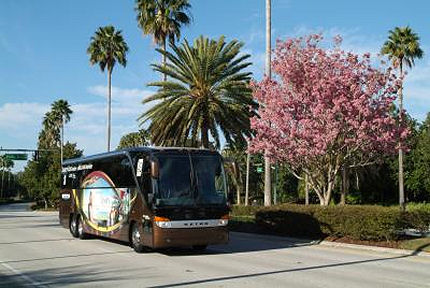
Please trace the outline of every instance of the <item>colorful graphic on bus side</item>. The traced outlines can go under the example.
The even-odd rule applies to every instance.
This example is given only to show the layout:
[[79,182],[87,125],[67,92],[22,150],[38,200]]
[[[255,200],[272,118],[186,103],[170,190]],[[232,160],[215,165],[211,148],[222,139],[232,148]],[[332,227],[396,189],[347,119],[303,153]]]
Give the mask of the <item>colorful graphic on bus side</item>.
[[114,184],[107,174],[101,171],[94,171],[85,178],[82,184],[82,188],[79,201],[79,205],[82,210],[86,224],[87,224],[96,230],[102,232],[111,232],[120,227],[123,222],[127,219],[130,209],[130,205],[133,201],[130,189],[128,188],[116,188]]

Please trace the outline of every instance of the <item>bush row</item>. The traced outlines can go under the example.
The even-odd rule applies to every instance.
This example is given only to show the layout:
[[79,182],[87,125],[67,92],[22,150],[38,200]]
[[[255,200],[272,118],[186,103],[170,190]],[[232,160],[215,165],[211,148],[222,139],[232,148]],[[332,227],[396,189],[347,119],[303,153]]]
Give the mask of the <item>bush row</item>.
[[343,237],[348,237],[359,240],[373,240],[377,241],[386,240],[394,240],[400,235],[399,232],[407,228],[411,228],[423,231],[428,230],[430,222],[430,212],[425,209],[417,209],[405,212],[401,212],[398,207],[366,206],[332,206],[324,207],[317,205],[311,205],[307,206],[301,205],[287,204],[268,208],[258,207],[237,207],[233,208],[233,215],[237,218],[238,215],[247,216],[255,215],[255,219],[256,229],[287,236],[296,237],[304,237],[319,238],[328,236]]

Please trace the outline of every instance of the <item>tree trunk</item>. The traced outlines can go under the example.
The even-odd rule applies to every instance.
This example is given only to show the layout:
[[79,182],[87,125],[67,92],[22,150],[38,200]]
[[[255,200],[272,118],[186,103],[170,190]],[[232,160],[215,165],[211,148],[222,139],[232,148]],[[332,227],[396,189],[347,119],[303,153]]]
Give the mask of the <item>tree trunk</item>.
[[64,123],[65,123],[64,119],[64,115],[62,115],[61,133],[60,148],[60,163],[62,168],[63,163],[63,159],[64,157],[63,153],[64,139]]
[[112,94],[111,96],[112,90],[111,78],[112,72],[112,67],[108,67],[108,90],[107,109],[107,149],[108,153],[110,151],[111,131],[111,102]]
[[2,172],[1,187],[1,193],[0,197],[1,196],[0,198],[3,198],[4,197],[4,193],[3,188],[4,190],[3,186],[4,180],[4,165],[2,168]]
[[245,206],[248,206],[249,204],[249,181],[250,163],[250,154],[251,153],[247,152],[246,167],[246,176],[245,199]]
[[[163,68],[165,67],[167,62],[166,56],[163,52],[162,58],[162,62]],[[164,52],[166,52],[166,38],[164,37],[162,41],[163,49]],[[164,72],[163,74],[163,80],[164,82],[167,81],[167,76]]]
[[308,176],[309,175],[305,174],[305,205],[309,205],[309,191]]
[[346,196],[348,192],[349,188],[349,175],[347,167],[342,170],[342,183],[341,196],[340,203],[341,205],[345,205],[346,203]]
[[48,207],[48,203],[47,198],[44,198],[44,205],[46,211]]
[[264,193],[264,206],[271,206],[271,175],[270,158],[267,156],[264,157],[265,165],[265,174]]
[[[266,0],[266,50],[265,71],[266,77],[271,78],[271,0]],[[264,206],[271,206],[271,176],[270,159],[267,154],[269,154],[265,151],[264,159],[265,163],[265,172],[264,195]]]
[[[403,153],[401,139],[399,139],[399,192],[399,202],[400,208],[403,212],[405,209],[405,202],[404,187],[404,183],[403,162]],[[399,125],[402,125],[403,121],[403,85],[401,85],[399,89]],[[402,59],[400,59],[400,75],[402,78],[403,74],[402,63]]]
[[208,149],[209,147],[208,130],[206,125],[203,125],[201,132],[201,144],[203,147],[204,148]]
[[237,175],[236,174],[237,180],[237,204],[240,205],[241,203],[241,195],[243,184],[241,177],[240,169],[239,169],[238,165],[236,165]]

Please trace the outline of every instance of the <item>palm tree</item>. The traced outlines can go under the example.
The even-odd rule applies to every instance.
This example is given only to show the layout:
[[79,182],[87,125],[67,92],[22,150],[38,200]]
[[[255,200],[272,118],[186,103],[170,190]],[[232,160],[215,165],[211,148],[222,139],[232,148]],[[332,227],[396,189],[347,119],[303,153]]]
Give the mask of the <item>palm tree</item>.
[[[266,0],[266,48],[265,71],[265,76],[271,79],[271,0]],[[271,206],[271,170],[270,159],[265,151],[264,161],[265,163],[265,171],[264,192],[264,206]]]
[[[180,38],[180,29],[182,25],[189,25],[191,17],[189,13],[191,6],[188,0],[136,0],[135,10],[137,13],[137,19],[138,25],[143,31],[144,35],[152,35],[155,43],[163,48],[163,51],[166,51],[166,40],[169,39],[170,43],[174,44],[176,40]],[[166,63],[166,56],[162,53],[162,62],[164,66]],[[166,81],[166,76],[164,73],[163,79]]]
[[137,132],[133,132],[123,135],[120,140],[117,150],[118,150],[131,147],[135,147],[146,146],[150,145],[150,135],[148,131],[144,129],[142,129]]
[[213,40],[200,36],[191,46],[186,40],[179,46],[171,45],[172,53],[160,49],[156,51],[165,55],[169,61],[166,65],[152,64],[153,69],[171,77],[173,81],[164,81],[147,84],[159,88],[158,92],[143,101],[144,105],[149,102],[156,101],[155,106],[144,113],[139,118],[142,124],[151,119],[149,128],[152,138],[152,142],[156,145],[165,145],[182,146],[189,145],[196,146],[200,143],[204,148],[209,148],[209,133],[212,137],[216,147],[220,148],[220,136],[218,132],[222,132],[227,144],[245,143],[245,138],[250,136],[250,122],[249,117],[254,115],[256,104],[252,98],[252,92],[249,86],[250,77],[252,73],[241,71],[252,64],[244,61],[251,55],[240,53],[243,43],[234,40],[226,44],[223,36],[217,40]]
[[[403,70],[404,66],[411,68],[416,61],[413,60],[422,58],[423,52],[419,43],[419,36],[415,33],[412,30],[409,26],[404,27],[397,27],[393,30],[390,30],[388,39],[384,44],[381,50],[381,54],[387,55],[394,65],[399,67],[400,76],[403,78],[404,74]],[[403,167],[403,151],[400,142],[399,145],[399,203],[402,210],[405,209],[404,182]],[[403,87],[400,87],[399,92],[399,99],[400,121],[403,121]]]
[[43,125],[44,129],[39,138],[44,144],[44,148],[49,148],[60,145],[60,130],[64,123],[70,122],[70,116],[73,112],[70,107],[70,104],[65,100],[61,99],[56,101],[51,104],[51,110],[46,113],[43,120]]
[[112,88],[111,79],[112,72],[114,67],[117,62],[124,67],[126,66],[126,54],[128,51],[128,47],[121,33],[121,30],[117,30],[112,26],[107,26],[103,27],[99,27],[95,33],[91,38],[91,41],[87,51],[90,57],[90,65],[99,64],[101,71],[104,72],[107,68],[108,80],[108,92],[107,125],[107,151],[110,151],[111,125],[111,92]]

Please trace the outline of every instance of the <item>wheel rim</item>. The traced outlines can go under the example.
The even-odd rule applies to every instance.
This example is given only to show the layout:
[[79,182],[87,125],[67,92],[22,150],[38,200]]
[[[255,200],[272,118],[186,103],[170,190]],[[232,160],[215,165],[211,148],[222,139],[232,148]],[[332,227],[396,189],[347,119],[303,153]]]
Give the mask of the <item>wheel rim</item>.
[[134,246],[136,246],[140,244],[141,237],[140,232],[137,226],[135,225],[133,226],[132,237],[132,241]]
[[78,231],[79,235],[82,235],[83,234],[83,230],[82,221],[81,222],[79,218],[78,221]]
[[73,218],[71,221],[70,228],[73,233],[77,232],[76,231],[76,222]]

